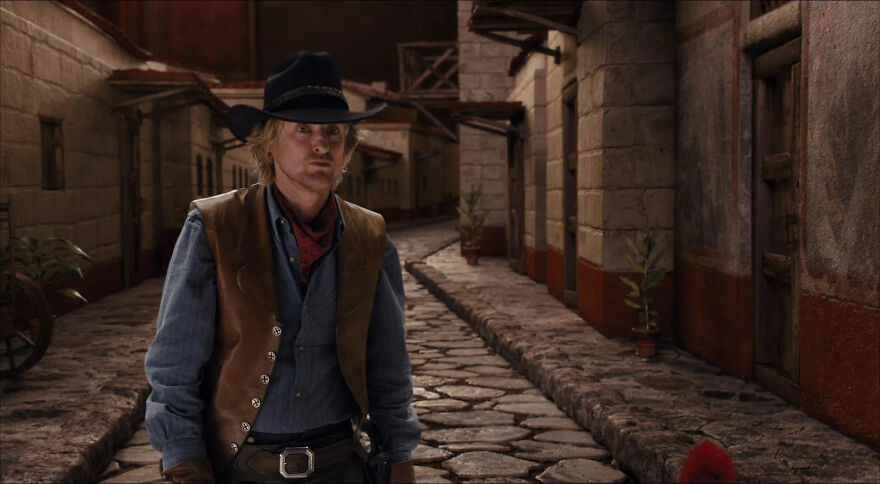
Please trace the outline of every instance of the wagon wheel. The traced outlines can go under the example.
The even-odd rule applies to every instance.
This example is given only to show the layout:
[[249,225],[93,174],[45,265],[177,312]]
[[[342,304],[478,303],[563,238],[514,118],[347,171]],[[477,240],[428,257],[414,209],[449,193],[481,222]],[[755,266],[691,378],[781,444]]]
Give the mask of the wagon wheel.
[[4,295],[14,287],[19,301],[18,307],[26,314],[36,314],[31,318],[16,318],[14,306],[3,307],[0,313],[0,375],[5,376],[16,375],[34,366],[44,355],[50,343],[54,325],[54,320],[47,301],[40,286],[27,276],[16,274],[14,284],[10,286],[11,282],[9,272],[1,272],[0,277],[0,290]]

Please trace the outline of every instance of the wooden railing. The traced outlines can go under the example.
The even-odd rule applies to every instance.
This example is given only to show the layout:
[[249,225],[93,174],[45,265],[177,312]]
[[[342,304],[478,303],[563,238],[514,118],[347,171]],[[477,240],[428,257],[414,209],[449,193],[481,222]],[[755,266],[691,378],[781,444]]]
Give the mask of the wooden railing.
[[411,42],[409,43],[398,43],[398,59],[400,82],[400,93],[411,99],[457,99],[459,93],[458,78],[459,60],[456,42]]

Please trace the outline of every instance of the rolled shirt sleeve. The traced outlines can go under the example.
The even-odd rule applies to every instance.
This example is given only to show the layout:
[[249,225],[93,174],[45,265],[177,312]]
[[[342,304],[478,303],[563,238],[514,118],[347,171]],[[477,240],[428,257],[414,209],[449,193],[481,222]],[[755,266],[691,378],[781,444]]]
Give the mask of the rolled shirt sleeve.
[[387,243],[375,294],[368,337],[367,358],[367,384],[371,420],[378,429],[383,450],[389,454],[389,462],[393,463],[410,460],[412,451],[420,441],[421,428],[416,414],[412,406],[412,391],[411,368],[406,346],[404,322],[405,318],[405,297],[398,251],[389,237]]
[[202,432],[202,411],[204,404],[201,394],[202,369],[212,354],[217,297],[215,265],[202,218],[196,209],[189,214],[177,241],[169,264],[157,319],[157,333],[145,357],[145,372],[152,391],[146,402],[145,425],[152,445],[163,454],[163,467],[167,469],[186,460],[207,457]]

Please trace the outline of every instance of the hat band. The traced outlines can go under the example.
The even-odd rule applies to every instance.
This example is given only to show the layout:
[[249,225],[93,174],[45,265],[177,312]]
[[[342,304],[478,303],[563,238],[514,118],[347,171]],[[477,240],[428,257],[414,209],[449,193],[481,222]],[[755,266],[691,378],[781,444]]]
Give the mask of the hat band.
[[305,96],[318,95],[328,95],[338,98],[347,104],[347,102],[342,91],[333,87],[313,85],[299,87],[283,94],[278,97],[263,109],[268,111],[273,109],[292,100]]

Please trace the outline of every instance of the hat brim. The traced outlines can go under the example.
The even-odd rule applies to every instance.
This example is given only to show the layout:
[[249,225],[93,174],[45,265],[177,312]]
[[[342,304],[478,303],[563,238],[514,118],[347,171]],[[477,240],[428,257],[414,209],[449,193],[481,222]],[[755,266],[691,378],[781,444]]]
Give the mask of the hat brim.
[[277,119],[286,121],[317,124],[336,123],[349,123],[361,121],[377,114],[387,107],[387,103],[383,102],[375,107],[363,112],[352,112],[344,109],[324,108],[308,108],[294,109],[276,112],[267,112],[249,105],[238,104],[231,107],[227,116],[229,128],[239,140],[246,141],[256,125],[271,117]]

